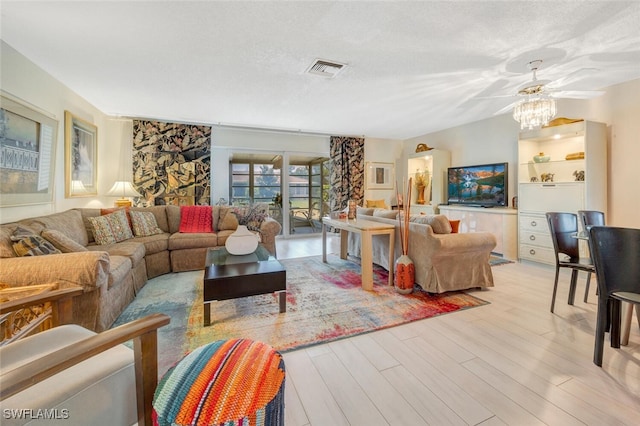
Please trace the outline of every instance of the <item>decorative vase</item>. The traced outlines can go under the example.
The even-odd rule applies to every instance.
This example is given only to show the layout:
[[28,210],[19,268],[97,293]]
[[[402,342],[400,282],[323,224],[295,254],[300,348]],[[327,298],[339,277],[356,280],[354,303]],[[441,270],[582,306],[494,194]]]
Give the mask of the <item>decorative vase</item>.
[[535,155],[533,158],[534,162],[538,163],[549,162],[550,160],[550,156],[546,156],[545,157],[544,152],[540,152],[539,155]]
[[420,186],[417,186],[418,192],[418,194],[416,202],[418,204],[425,204],[425,202],[424,195],[426,186],[422,185],[418,185]]
[[244,225],[238,225],[237,230],[226,239],[225,246],[228,252],[233,255],[244,255],[252,253],[257,249],[259,241],[257,235],[248,230],[248,228]]
[[413,291],[415,279],[415,267],[414,262],[410,259],[408,255],[403,254],[395,261],[394,286],[396,291],[401,294],[408,294]]

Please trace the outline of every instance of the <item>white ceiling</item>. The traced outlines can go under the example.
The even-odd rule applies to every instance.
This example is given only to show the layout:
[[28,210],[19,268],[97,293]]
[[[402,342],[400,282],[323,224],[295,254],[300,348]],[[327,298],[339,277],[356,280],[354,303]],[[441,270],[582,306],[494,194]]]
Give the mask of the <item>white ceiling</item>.
[[[486,118],[512,102],[514,98],[474,99],[488,95],[510,95],[531,78],[526,63],[537,58],[544,60],[538,78],[554,80],[566,90],[595,90],[640,77],[640,2],[524,1],[394,1],[388,2],[312,1],[212,2],[172,1],[1,1],[1,35],[3,40],[106,114],[179,121],[282,129],[333,134],[403,139]],[[317,57],[349,64],[335,79],[304,73]]]

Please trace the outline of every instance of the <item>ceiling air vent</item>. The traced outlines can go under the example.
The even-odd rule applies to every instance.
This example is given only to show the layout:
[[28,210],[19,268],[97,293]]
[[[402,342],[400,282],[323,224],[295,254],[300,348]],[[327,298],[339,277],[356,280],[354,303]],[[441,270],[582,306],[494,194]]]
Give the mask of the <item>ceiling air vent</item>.
[[330,78],[334,77],[347,65],[340,63],[326,60],[316,59],[312,65],[308,68],[306,72],[312,74],[318,75]]

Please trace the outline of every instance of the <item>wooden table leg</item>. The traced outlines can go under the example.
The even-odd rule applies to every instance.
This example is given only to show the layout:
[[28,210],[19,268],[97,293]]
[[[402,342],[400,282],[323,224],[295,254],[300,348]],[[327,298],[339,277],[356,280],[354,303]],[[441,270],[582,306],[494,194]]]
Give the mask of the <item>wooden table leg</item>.
[[389,260],[388,281],[388,285],[393,287],[394,283],[394,276],[395,248],[394,243],[395,245],[395,230],[391,229],[389,233]]
[[279,312],[282,313],[286,312],[286,291],[280,291],[279,294]]
[[369,291],[373,289],[373,274],[372,267],[373,269],[372,254],[372,237],[371,233],[367,232],[362,232],[361,237],[361,266],[362,288]]
[[341,229],[340,232],[340,258],[343,259],[347,259],[348,236],[348,231],[346,230]]
[[210,324],[210,302],[205,302],[204,305],[204,310],[203,314],[204,326],[209,326]]
[[326,241],[327,235],[327,225],[323,223],[322,228],[322,261],[327,264],[326,253],[326,249],[327,245]]

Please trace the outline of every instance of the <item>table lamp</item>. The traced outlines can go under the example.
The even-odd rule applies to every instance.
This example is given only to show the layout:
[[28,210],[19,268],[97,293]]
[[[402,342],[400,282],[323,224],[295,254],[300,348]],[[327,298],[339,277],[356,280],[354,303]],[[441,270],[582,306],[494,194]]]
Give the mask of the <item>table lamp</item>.
[[133,187],[131,182],[127,181],[116,181],[111,188],[106,194],[108,196],[114,196],[121,197],[115,201],[115,206],[120,207],[131,206],[132,204],[131,200],[126,197],[141,197],[142,195]]

